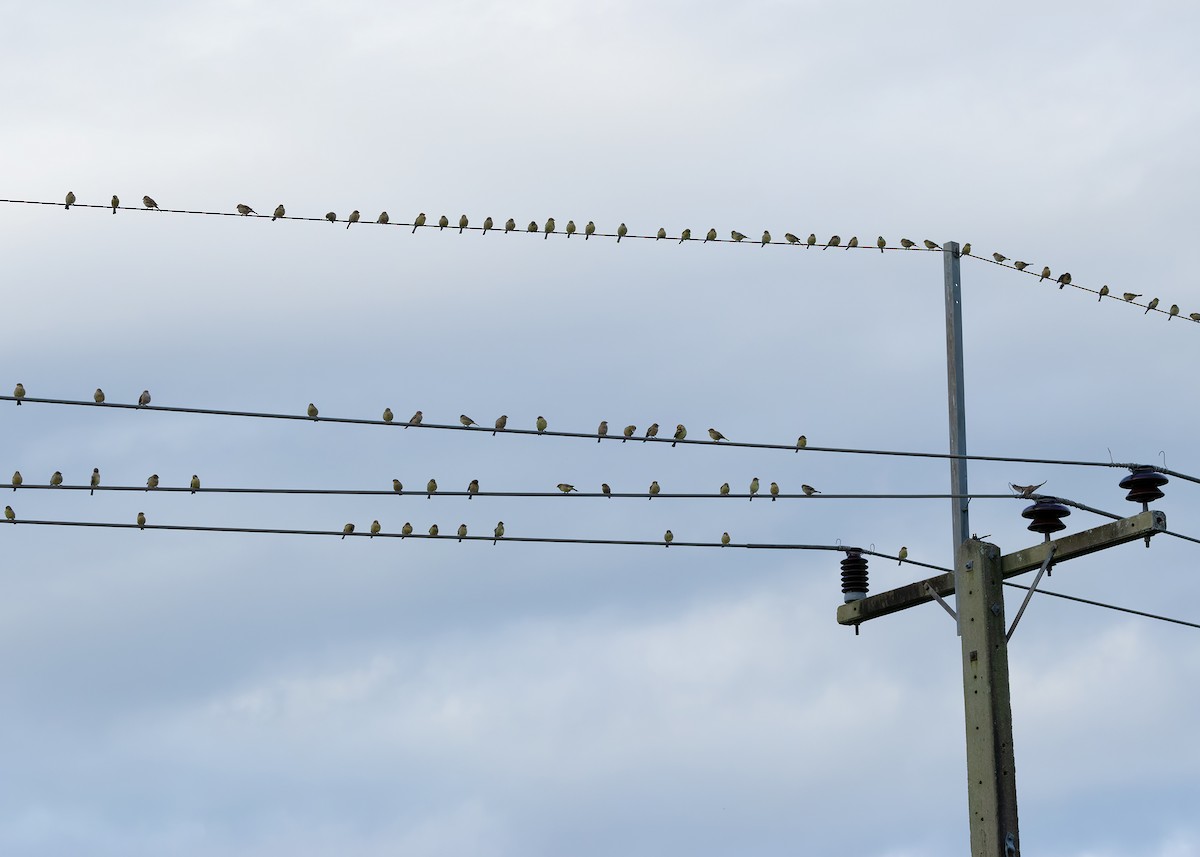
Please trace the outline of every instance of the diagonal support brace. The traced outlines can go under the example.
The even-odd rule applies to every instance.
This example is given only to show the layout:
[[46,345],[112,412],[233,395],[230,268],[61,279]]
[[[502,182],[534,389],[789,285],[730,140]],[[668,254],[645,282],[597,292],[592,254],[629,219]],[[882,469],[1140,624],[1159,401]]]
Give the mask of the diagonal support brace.
[[1006,642],[1010,641],[1020,620],[1042,577],[1050,568],[1057,546],[1051,543],[1046,556],[1032,584],[1029,588],[1022,603],[1015,616],[1013,622],[1006,635]]
[[926,581],[925,586],[927,592],[950,616],[957,624],[958,617],[954,609],[950,607],[944,598]]

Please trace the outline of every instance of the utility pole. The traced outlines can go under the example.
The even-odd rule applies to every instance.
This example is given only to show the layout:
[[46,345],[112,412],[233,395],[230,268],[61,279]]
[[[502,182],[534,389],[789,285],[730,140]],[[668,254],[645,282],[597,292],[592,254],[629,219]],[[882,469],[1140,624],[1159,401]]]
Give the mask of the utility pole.
[[[952,456],[966,455],[965,383],[964,374],[961,290],[960,246],[954,241],[943,243],[944,290],[945,298],[949,425],[949,451]],[[961,458],[950,458],[952,520],[952,543],[954,556],[969,534],[967,461]],[[961,636],[962,630],[960,623],[956,632]]]

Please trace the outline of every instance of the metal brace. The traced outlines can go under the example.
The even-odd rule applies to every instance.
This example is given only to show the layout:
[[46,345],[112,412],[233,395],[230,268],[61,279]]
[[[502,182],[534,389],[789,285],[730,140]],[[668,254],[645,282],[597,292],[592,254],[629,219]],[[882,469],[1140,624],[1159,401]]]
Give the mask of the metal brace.
[[1042,575],[1048,571],[1056,550],[1057,545],[1051,544],[1048,550],[1047,556],[1037,574],[1022,603],[1014,618],[1013,622],[1006,635],[1006,643],[1010,641],[1017,625],[1020,620],[1042,577]]
[[935,591],[927,580],[924,585],[927,592],[936,602],[940,604],[945,611],[957,622],[957,615],[954,609],[950,607],[948,603]]

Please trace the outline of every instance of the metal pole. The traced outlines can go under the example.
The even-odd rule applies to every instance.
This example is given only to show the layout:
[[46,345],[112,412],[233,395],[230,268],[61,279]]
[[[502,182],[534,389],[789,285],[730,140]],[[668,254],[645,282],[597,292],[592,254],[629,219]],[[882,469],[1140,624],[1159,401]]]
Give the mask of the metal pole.
[[[949,428],[949,450],[952,455],[966,455],[965,383],[964,378],[961,297],[960,245],[955,241],[943,243],[948,384]],[[967,461],[953,457],[950,461],[951,493],[962,496],[952,500],[952,527],[953,549],[955,554],[969,535]],[[955,568],[955,594],[956,612],[960,617],[962,611],[958,606],[961,575],[957,562]],[[960,618],[957,631],[962,634]]]

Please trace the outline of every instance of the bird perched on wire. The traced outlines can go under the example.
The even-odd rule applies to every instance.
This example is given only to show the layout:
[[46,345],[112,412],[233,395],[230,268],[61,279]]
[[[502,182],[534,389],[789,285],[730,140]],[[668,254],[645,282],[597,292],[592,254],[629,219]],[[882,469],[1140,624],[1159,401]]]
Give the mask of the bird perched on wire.
[[461,215],[458,223],[459,227],[460,234],[462,234],[465,229],[469,224],[468,218],[465,213]]
[[6,505],[5,510],[5,519],[10,522],[15,523],[16,516],[14,511],[10,505]]
[[1045,481],[1042,483],[1027,485],[1019,485],[1014,483],[1010,483],[1010,488],[1015,492],[1017,496],[1024,498],[1032,498],[1034,493],[1045,484]]
[[960,256],[971,256],[971,242],[966,242],[968,243],[963,244],[959,252]]
[[419,228],[425,226],[427,221],[426,215],[424,212],[420,212],[414,220],[412,232],[413,234]]
[[354,533],[355,527],[353,523],[346,523],[343,529],[341,537],[343,541],[346,536]]
[[1101,287],[1101,288],[1098,294],[1098,301],[1102,299],[1109,294],[1109,286],[1106,284]]
[[247,216],[251,214],[256,214],[253,208],[243,203],[239,203],[236,207],[238,214],[243,216]]
[[531,233],[535,233],[538,231],[538,227],[536,221],[530,221],[527,227],[527,232]]
[[152,474],[147,480],[146,484],[147,486],[146,491],[156,489],[159,487],[159,478],[157,474]]
[[1013,267],[1020,271],[1024,271],[1028,267],[1030,263],[1022,261],[1013,261]]
[[778,484],[773,481],[770,485],[769,491],[770,491],[772,501],[774,502],[779,494],[780,490]]
[[473,479],[469,484],[467,490],[469,500],[473,498],[474,495],[478,494],[479,490],[479,479]]
[[1071,284],[1071,276],[1069,272],[1063,274],[1058,277],[1056,281],[1058,283],[1060,291],[1065,285]]
[[659,423],[654,423],[649,427],[647,429],[645,435],[645,439],[656,438],[659,428]]
[[[623,435],[626,440],[632,437],[636,430],[636,425],[627,425],[623,430]],[[622,440],[622,444],[627,441]]]
[[878,236],[877,241],[877,246],[880,250],[881,254],[883,253],[887,243],[883,236]]
[[385,408],[382,414],[382,420],[387,423],[393,422],[394,417],[393,413],[389,407],[385,407]]
[[720,487],[719,492],[721,496],[728,496],[730,493],[730,486],[728,482],[724,482]]
[[701,243],[706,243],[710,241],[718,241],[718,236],[716,228],[710,228],[706,234],[705,240]]
[[928,239],[924,239],[923,242],[924,245],[927,250],[940,250],[941,248],[938,244]]
[[569,220],[566,226],[565,231],[569,239],[576,231],[576,226],[573,220]]
[[605,496],[611,498],[611,489],[608,483],[601,483],[601,493]]
[[63,477],[60,471],[55,471],[52,475],[49,481],[49,484],[54,487],[62,486],[63,482]]
[[467,524],[463,523],[459,525],[457,532],[458,538],[459,543],[466,537],[468,533]]
[[750,501],[752,501],[754,495],[758,493],[760,487],[760,483],[758,477],[754,477],[750,482],[749,489]]
[[806,241],[806,246],[810,248],[815,245],[817,240],[815,234],[811,232]]
[[310,402],[307,408],[307,416],[311,418],[315,421],[318,418],[319,412],[317,408],[314,404]]
[[430,526],[428,533],[431,537],[437,537],[439,533],[439,529],[436,523]]
[[573,491],[577,491],[574,485],[566,483],[558,483],[556,487],[564,494],[568,494]]
[[659,484],[655,479],[650,485],[648,490],[649,498],[651,499],[660,493],[660,488]]
[[708,428],[708,433],[713,442],[718,442],[727,439],[723,434],[715,429],[716,428]]
[[680,238],[678,243],[682,244],[682,243],[691,239],[691,228],[685,228],[681,233]]
[[105,400],[105,394],[101,388],[96,388],[94,395],[94,401],[98,404],[103,404]]
[[1042,270],[1041,275],[1039,278],[1039,283],[1051,275],[1051,271],[1048,266],[1044,266]]
[[14,493],[23,483],[23,478],[19,470],[14,472],[11,481]]
[[406,537],[412,534],[413,528],[410,522],[405,522],[401,529],[401,533],[402,537]]
[[721,539],[721,543],[722,547],[730,545],[730,537],[728,532],[723,532]]
[[1189,318],[1194,321],[1200,322],[1200,313],[1194,312],[1189,314]]
[[348,230],[352,224],[359,222],[360,218],[360,212],[357,210],[353,210],[350,214],[347,220],[347,224],[346,229]]
[[900,243],[904,249],[908,250],[915,246],[915,242],[912,241],[906,238],[902,238]]
[[669,547],[670,543],[672,542],[674,537],[672,532],[669,528],[664,535],[664,542],[666,547]]
[[504,233],[506,234],[512,231],[514,231],[516,226],[514,218],[508,218],[505,224]]
[[800,243],[800,238],[792,233],[788,232],[784,236],[787,243],[792,244],[796,244]]
[[431,478],[427,483],[427,499],[431,498],[432,493],[436,493],[438,489],[437,483],[435,479]]
[[200,489],[201,485],[200,479],[197,475],[193,474],[190,481],[190,490],[193,495]]
[[815,494],[822,493],[816,489],[811,486],[806,484],[802,484],[801,489],[806,496],[811,496]]
[[370,537],[372,538],[381,531],[381,523],[377,520],[373,520],[370,529]]
[[907,559],[908,555],[908,550],[906,546],[902,546],[899,552],[898,557],[898,565],[903,563]]
[[860,245],[856,236],[853,236],[849,241],[844,249],[856,248]]
[[595,234],[596,229],[595,225],[593,221],[588,221],[585,227],[585,241],[589,239],[591,235]]
[[19,407],[22,403],[21,400],[25,397],[26,391],[22,383],[18,382],[14,388],[13,396],[18,401],[16,402]]
[[439,217],[438,226],[440,231],[444,230],[449,224],[449,220],[447,216],[443,214]]
[[149,209],[158,210],[159,206],[154,199],[147,195],[143,197],[143,203],[145,208]]
[[460,414],[459,418],[460,422],[464,427],[469,427],[477,424],[468,416],[464,414]]
[[504,536],[505,530],[503,521],[499,521],[494,529],[494,533],[493,546],[497,543],[498,539]]
[[1159,302],[1159,298],[1155,297],[1147,304],[1144,314],[1148,314],[1148,312],[1156,308]]
[[403,485],[399,479],[393,478],[392,483],[393,491],[398,494],[402,494],[403,490]]
[[114,194],[111,199],[111,203],[110,203],[114,216],[120,204],[120,201],[118,196]]
[[596,442],[600,444],[600,439],[608,435],[608,424],[606,420],[602,420],[598,426],[597,433],[598,437]]
[[796,450],[797,452],[801,449],[805,448],[807,444],[807,440],[805,435],[800,435],[797,440],[796,445]]
[[538,433],[543,433],[547,430],[548,422],[544,416],[539,415],[536,419],[535,425]]
[[1142,295],[1138,293],[1125,292],[1123,295],[1123,299],[1128,302],[1131,302]]
[[138,399],[138,407],[144,407],[149,405],[151,401],[151,396],[148,390],[143,390]]
[[743,241],[746,237],[745,235],[735,230],[731,230],[731,239],[735,242],[739,242]]
[[995,251],[992,255],[994,260],[998,263],[1003,264],[1009,259],[1002,254]]
[[89,491],[89,495],[94,495],[94,489],[100,485],[100,473],[98,468],[94,468],[91,476],[90,483],[91,490]]
[[660,240],[667,237],[667,232],[665,227],[660,227],[657,231],[655,241]]
[[271,220],[274,221],[285,217],[285,208],[283,204],[279,204],[274,210]]
[[1180,309],[1177,304],[1172,304],[1169,310],[1169,316],[1168,320],[1180,314]]
[[482,234],[486,235],[489,230],[493,228],[493,218],[489,216],[484,219],[482,230]]
[[142,512],[138,512],[136,519],[137,524],[140,530],[144,528],[146,521],[146,515]]
[[826,250],[830,247],[838,247],[841,242],[841,238],[837,235],[833,235],[822,249]]
[[382,211],[377,219],[377,223],[385,225],[389,223],[390,219],[387,211]]
[[505,430],[507,422],[507,415],[502,415],[496,419],[493,433],[493,437],[499,430]]
[[618,227],[617,232],[617,244],[624,237],[628,234],[628,229],[623,221]]
[[673,436],[674,440],[671,447],[675,447],[676,443],[677,442],[686,438],[687,434],[687,430],[683,424],[677,424],[676,430]]

